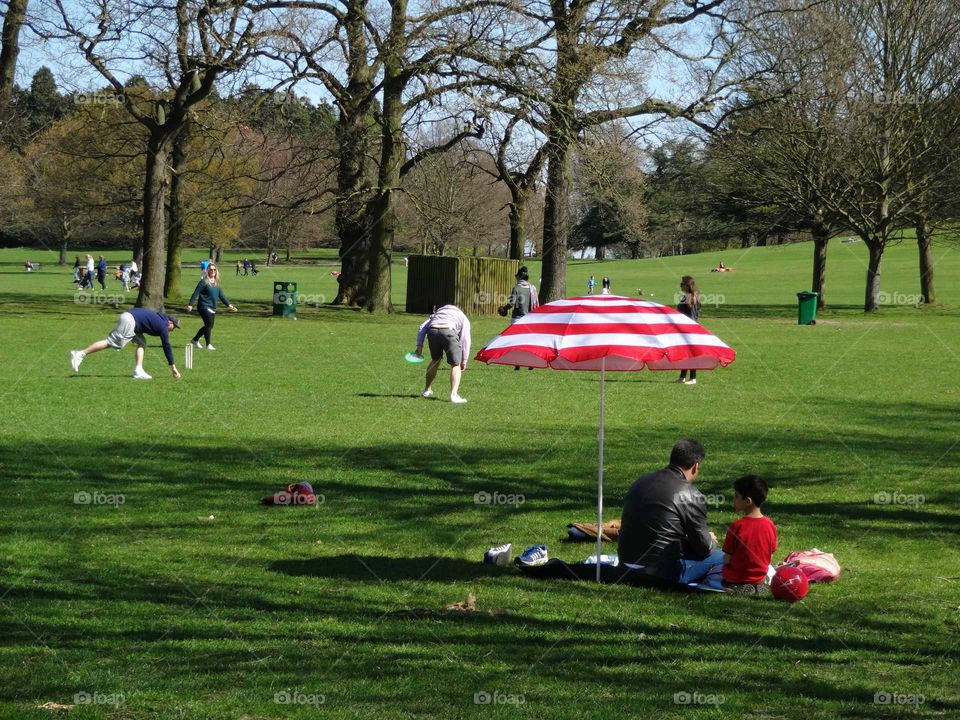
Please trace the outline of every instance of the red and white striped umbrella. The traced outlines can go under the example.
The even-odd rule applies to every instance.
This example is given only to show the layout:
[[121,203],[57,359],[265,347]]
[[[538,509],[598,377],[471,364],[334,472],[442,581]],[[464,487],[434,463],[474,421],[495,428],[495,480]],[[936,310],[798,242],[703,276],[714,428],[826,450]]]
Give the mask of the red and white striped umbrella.
[[727,365],[735,359],[735,352],[701,325],[674,309],[652,302],[610,295],[594,295],[555,301],[543,305],[511,325],[478,353],[476,359],[485,363],[569,370],[637,371],[645,367],[652,370],[709,369]]
[[477,354],[476,359],[485,363],[564,370],[600,371],[600,412],[597,515],[598,521],[597,554],[597,581],[600,581],[600,557],[602,553],[604,420],[605,403],[604,380],[606,371],[673,370],[705,370],[727,365],[735,359],[735,351],[699,324],[676,310],[653,302],[612,295],[591,295],[546,303],[508,327]]

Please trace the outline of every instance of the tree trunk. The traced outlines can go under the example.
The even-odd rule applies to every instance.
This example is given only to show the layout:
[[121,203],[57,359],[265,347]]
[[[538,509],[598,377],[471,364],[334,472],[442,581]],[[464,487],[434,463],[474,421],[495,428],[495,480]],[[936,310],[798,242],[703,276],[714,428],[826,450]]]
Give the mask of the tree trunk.
[[140,233],[134,236],[132,240],[132,256],[142,273],[143,263],[143,220],[141,216],[140,220],[141,228]]
[[338,294],[333,301],[334,305],[365,306],[367,287],[369,283],[370,228],[368,212],[370,200],[370,182],[367,165],[371,142],[370,117],[373,104],[373,76],[368,63],[368,46],[364,26],[366,0],[347,3],[344,26],[347,39],[348,65],[347,71],[348,79],[346,98],[339,103],[339,117],[336,129],[338,152],[338,166],[337,177],[338,199],[335,211],[335,225],[339,243],[338,255],[341,263]]
[[567,249],[569,184],[570,170],[570,143],[562,120],[556,119],[550,121],[558,128],[548,142],[548,157],[547,182],[544,209],[542,263],[542,288],[540,294],[541,302],[545,303],[564,298],[566,293],[565,279]]
[[931,223],[924,217],[915,223],[919,255],[920,283],[922,302],[926,304],[931,304],[935,302],[934,265],[931,243]]
[[[14,86],[16,68],[20,49],[19,36],[26,15],[28,0],[9,0],[3,19],[2,34],[0,38],[0,91],[0,120],[5,120],[9,106]],[[5,122],[0,131],[7,131]]]
[[[386,67],[384,80],[381,143],[381,157],[376,194],[371,205],[371,234],[369,254],[369,278],[365,309],[371,312],[394,312],[391,297],[391,255],[396,223],[393,193],[400,183],[400,172],[404,154],[402,119],[404,108],[402,98],[404,84],[396,67]],[[398,7],[394,5],[394,13],[398,13]],[[405,1],[397,4],[403,5],[405,14]]]
[[824,292],[829,232],[824,228],[817,227],[813,230],[814,252],[812,285],[811,287],[812,291],[817,292],[818,296],[817,306],[819,310],[825,306]]
[[864,312],[873,312],[879,310],[880,300],[880,276],[883,251],[883,243],[872,237],[863,237],[864,242],[868,244],[869,258],[865,295]]
[[168,168],[172,147],[172,134],[162,129],[149,138],[146,157],[146,173],[144,191],[144,209],[142,251],[143,255],[141,268],[142,276],[139,294],[135,305],[163,311],[164,300],[166,225],[166,201],[168,186]]
[[285,261],[289,263],[291,259],[291,249],[290,245],[287,245],[285,255]]
[[61,238],[59,246],[59,254],[58,265],[65,266],[67,263],[68,239],[65,236]]
[[509,212],[510,234],[509,255],[510,259],[522,261],[525,253],[526,236],[525,227],[528,189],[516,185],[511,185],[511,200]]
[[175,301],[181,294],[181,248],[183,233],[183,225],[182,174],[186,167],[186,147],[190,125],[186,122],[172,145],[172,172],[169,189],[169,222],[167,240],[166,268],[164,286],[164,296],[167,301]]

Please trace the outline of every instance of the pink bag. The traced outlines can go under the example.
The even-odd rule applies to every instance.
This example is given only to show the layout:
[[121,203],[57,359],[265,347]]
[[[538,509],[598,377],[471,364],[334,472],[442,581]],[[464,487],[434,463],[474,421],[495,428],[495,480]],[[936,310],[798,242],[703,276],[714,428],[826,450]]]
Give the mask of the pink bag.
[[799,567],[807,577],[809,582],[831,582],[841,575],[841,567],[833,555],[814,548],[809,550],[792,552],[786,558],[778,567],[793,565]]

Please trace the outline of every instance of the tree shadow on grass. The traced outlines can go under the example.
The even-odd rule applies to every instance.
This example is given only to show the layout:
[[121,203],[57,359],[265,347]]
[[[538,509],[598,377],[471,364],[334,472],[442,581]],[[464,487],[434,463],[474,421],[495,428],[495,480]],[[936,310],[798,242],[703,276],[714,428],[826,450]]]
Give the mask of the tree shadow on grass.
[[428,399],[440,399],[438,398],[423,398],[419,393],[401,394],[397,393],[391,394],[381,394],[365,392],[361,393],[357,393],[356,397],[371,398],[388,398],[411,399],[421,400]]
[[516,573],[510,569],[498,568],[458,558],[433,556],[415,557],[396,557],[349,555],[314,557],[315,558],[276,561],[268,564],[268,569],[275,572],[296,576],[303,576],[364,582],[387,582],[404,580],[417,581],[425,580],[447,582],[463,581]]
[[[319,516],[343,518],[372,511],[387,523],[419,523],[426,537],[464,513],[485,512],[485,526],[507,518],[540,513],[565,513],[570,523],[595,506],[595,458],[592,453],[558,451],[546,454],[539,448],[508,446],[449,447],[442,443],[392,442],[359,445],[257,442],[252,449],[241,442],[223,443],[223,438],[199,437],[182,443],[164,442],[147,446],[126,440],[106,443],[45,442],[0,444],[0,465],[9,481],[0,486],[0,499],[21,512],[5,515],[4,524],[23,532],[46,533],[24,514],[51,510],[74,512],[73,492],[79,490],[126,493],[135,504],[135,522],[144,521],[144,504],[168,514],[192,506],[213,514],[234,510],[238,501],[255,508],[260,498],[291,482],[307,478],[328,501]],[[810,437],[791,429],[768,433],[764,442],[801,465],[778,463],[766,469],[760,448],[752,464],[765,474],[775,490],[769,502],[779,521],[796,519],[808,525],[811,517],[822,516],[830,526],[839,519],[872,523],[873,531],[897,536],[904,533],[955,532],[960,524],[960,491],[941,485],[919,490],[925,494],[924,504],[887,507],[873,497],[878,491],[916,493],[917,474],[901,487],[870,484],[861,497],[832,502],[779,502],[777,491],[844,482],[836,458],[851,453],[869,462],[885,454],[898,464],[924,469],[938,457],[941,466],[948,466],[960,451],[949,431],[950,412],[942,406],[917,403],[885,404],[872,401],[840,401],[855,406],[842,411],[879,422],[884,416],[899,415],[905,431],[893,437],[884,429],[854,433],[845,430]],[[750,447],[756,437],[712,426],[702,439],[708,448]],[[480,507],[474,497],[479,493],[524,494],[526,503],[516,508]],[[729,491],[726,480],[700,483],[704,493]],[[609,433],[610,457],[623,456],[625,451]],[[619,511],[619,490],[607,493],[612,515]],[[543,422],[536,430],[546,437],[563,432]],[[83,468],[82,474],[67,475],[64,468]],[[826,401],[814,400],[821,411],[826,411]],[[23,493],[25,482],[36,491]],[[618,480],[624,488],[632,477]]]

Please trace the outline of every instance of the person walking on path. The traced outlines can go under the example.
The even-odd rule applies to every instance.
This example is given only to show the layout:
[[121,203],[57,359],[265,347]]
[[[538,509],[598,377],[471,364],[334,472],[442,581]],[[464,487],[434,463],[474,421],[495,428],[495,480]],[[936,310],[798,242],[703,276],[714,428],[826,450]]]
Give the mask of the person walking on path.
[[133,379],[148,380],[153,378],[143,370],[143,360],[147,343],[143,335],[152,335],[160,338],[162,347],[173,377],[177,380],[182,376],[176,367],[168,333],[180,325],[179,318],[146,308],[133,308],[120,314],[115,327],[105,339],[95,342],[83,350],[74,350],[70,352],[72,370],[77,374],[85,357],[111,347],[119,351],[132,341],[136,346]]
[[[677,310],[697,323],[699,319],[700,311],[700,294],[695,281],[692,276],[687,275],[682,277],[680,285],[681,293]],[[681,384],[696,385],[696,370],[692,368],[689,372],[689,380],[687,380],[687,370],[681,370],[679,378],[677,382]]]
[[417,339],[416,354],[421,355],[425,338],[428,342],[431,354],[431,362],[426,369],[425,387],[421,394],[425,399],[433,396],[432,386],[444,354],[451,368],[451,388],[450,401],[455,404],[462,404],[468,402],[458,394],[462,373],[466,369],[471,343],[471,327],[469,319],[460,309],[453,305],[446,305],[441,307],[420,326]]
[[596,283],[594,276],[590,275],[587,282],[587,286],[588,290],[587,295],[594,295],[594,290]]
[[238,259],[236,262],[236,276],[240,276],[242,267],[242,261]]
[[198,330],[191,342],[198,348],[204,348],[199,339],[203,336],[206,343],[206,349],[212,351],[216,349],[212,344],[212,332],[215,320],[217,301],[222,302],[232,311],[236,311],[236,307],[232,305],[223,292],[220,286],[219,272],[215,264],[210,263],[206,269],[206,275],[197,285],[186,308],[187,313],[192,312],[195,303],[204,325]]
[[245,257],[243,260],[243,275],[247,277],[250,265],[250,264],[249,260]]

